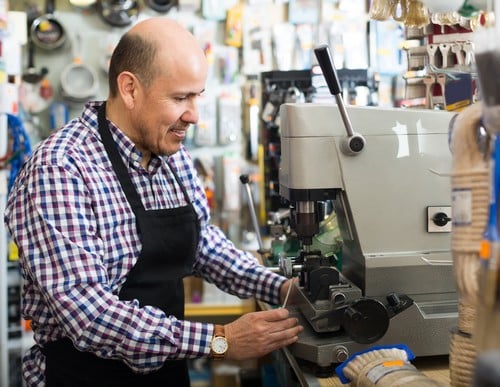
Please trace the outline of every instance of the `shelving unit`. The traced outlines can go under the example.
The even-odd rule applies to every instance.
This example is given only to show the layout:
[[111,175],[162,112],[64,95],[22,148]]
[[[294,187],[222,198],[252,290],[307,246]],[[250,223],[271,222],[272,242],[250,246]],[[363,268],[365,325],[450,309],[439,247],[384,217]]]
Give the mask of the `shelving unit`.
[[24,347],[25,347],[19,312],[16,308],[19,308],[19,303],[13,298],[18,296],[16,289],[19,289],[21,281],[16,264],[8,262],[8,242],[7,233],[3,221],[5,205],[6,205],[8,170],[0,170],[0,386],[13,387],[21,386],[21,378],[18,365]]
[[[8,325],[7,300],[7,256],[5,228],[3,222],[0,222],[0,386],[8,386],[9,374],[9,354]],[[6,197],[6,180],[5,175],[2,170],[0,173],[0,216],[3,219]]]
[[[262,158],[263,172],[262,170],[263,191],[261,203],[262,208],[260,211],[262,217],[266,217],[269,212],[275,212],[282,208],[287,208],[283,202],[279,194],[279,182],[278,180],[281,151],[279,122],[279,109],[280,105],[286,102],[293,102],[294,97],[298,99],[303,98],[302,102],[311,102],[312,96],[314,90],[312,86],[312,75],[310,70],[292,70],[288,71],[275,71],[263,72],[261,75],[261,109],[262,113],[260,123],[259,143],[262,145]],[[261,219],[262,222],[266,219]]]
[[190,303],[186,304],[185,317],[188,318],[192,318],[206,316],[206,317],[221,316],[232,316],[241,315],[246,313],[255,311],[255,302],[252,298],[248,300],[244,300],[240,303],[236,304],[221,304],[199,303]]

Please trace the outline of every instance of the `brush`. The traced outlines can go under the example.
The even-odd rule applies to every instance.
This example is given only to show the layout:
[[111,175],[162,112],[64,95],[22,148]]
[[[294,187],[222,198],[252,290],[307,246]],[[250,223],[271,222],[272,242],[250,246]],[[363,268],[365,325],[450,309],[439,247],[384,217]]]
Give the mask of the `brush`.
[[430,23],[429,13],[425,5],[421,1],[417,0],[409,0],[407,13],[405,21],[405,25],[408,27],[413,27],[420,28],[424,27]]
[[397,345],[395,346],[376,346],[371,348],[366,351],[356,353],[346,361],[336,368],[336,373],[344,384],[349,383],[353,387],[393,387],[397,386],[414,387],[422,387],[420,386],[432,387],[443,386],[442,384],[429,378],[416,369],[416,367],[409,362],[415,357],[406,345]]
[[373,20],[384,21],[389,19],[391,15],[391,0],[373,0],[370,6],[369,11],[369,18]]
[[500,334],[496,333],[500,319],[500,299],[499,290],[500,272],[499,268],[500,246],[500,237],[498,219],[498,196],[500,192],[500,77],[498,71],[500,63],[500,51],[498,45],[498,38],[500,34],[500,25],[493,28],[486,28],[477,32],[475,45],[476,49],[475,57],[481,89],[481,93],[483,104],[483,121],[486,129],[493,139],[493,145],[490,168],[491,172],[489,218],[484,234],[484,239],[481,251],[481,262],[479,276],[479,302],[475,336],[478,352],[493,348],[500,348]]

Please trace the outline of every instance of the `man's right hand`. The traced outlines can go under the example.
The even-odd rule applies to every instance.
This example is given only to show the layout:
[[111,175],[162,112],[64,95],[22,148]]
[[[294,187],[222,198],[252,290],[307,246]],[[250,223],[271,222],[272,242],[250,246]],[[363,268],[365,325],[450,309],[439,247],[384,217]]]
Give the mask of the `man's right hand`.
[[298,319],[294,317],[290,317],[288,309],[282,308],[271,310],[254,312],[243,315],[233,322],[225,325],[225,333],[228,344],[228,350],[225,356],[226,359],[239,360],[244,360],[258,358],[278,349],[294,343],[298,340],[299,333],[303,331],[303,327],[298,324]]

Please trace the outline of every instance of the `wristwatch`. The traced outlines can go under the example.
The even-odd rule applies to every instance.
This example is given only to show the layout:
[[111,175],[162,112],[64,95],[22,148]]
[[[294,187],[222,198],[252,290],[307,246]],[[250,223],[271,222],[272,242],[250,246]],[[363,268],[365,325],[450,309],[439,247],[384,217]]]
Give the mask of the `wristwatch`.
[[228,349],[228,343],[225,334],[224,325],[214,325],[214,335],[211,344],[211,350],[210,354],[211,358],[219,360],[223,359]]

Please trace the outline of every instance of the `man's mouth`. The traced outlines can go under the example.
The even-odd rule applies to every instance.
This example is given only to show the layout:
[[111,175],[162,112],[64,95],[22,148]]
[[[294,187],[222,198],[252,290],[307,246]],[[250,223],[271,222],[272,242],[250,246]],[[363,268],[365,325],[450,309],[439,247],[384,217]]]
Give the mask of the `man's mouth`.
[[186,129],[182,128],[172,128],[168,131],[174,134],[177,138],[184,139],[186,135]]

